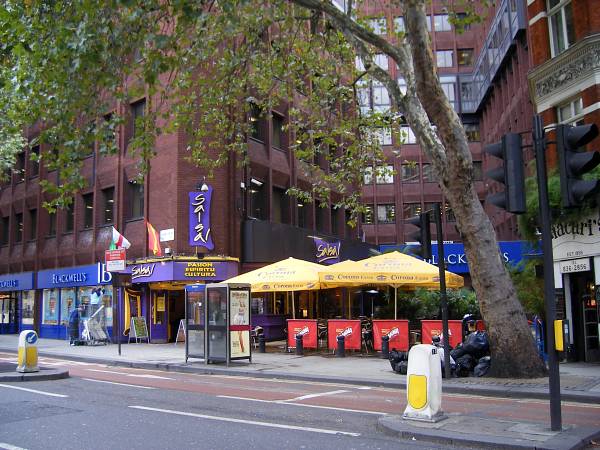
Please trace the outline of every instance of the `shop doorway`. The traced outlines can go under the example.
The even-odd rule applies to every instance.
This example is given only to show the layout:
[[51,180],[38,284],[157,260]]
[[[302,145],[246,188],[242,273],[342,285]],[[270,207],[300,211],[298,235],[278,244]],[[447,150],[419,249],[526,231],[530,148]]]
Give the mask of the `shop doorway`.
[[169,336],[169,342],[175,342],[180,324],[181,320],[185,320],[185,299],[184,290],[172,290],[167,292],[169,296],[168,303]]
[[0,294],[0,334],[16,334],[18,331],[17,304],[17,297],[16,293],[12,292],[10,293],[6,293]]
[[594,275],[592,271],[583,272],[570,274],[572,315],[573,319],[573,323],[571,328],[577,361],[596,362],[600,361],[600,338],[599,333],[600,321],[597,297],[600,293],[600,289],[595,288],[594,283]]

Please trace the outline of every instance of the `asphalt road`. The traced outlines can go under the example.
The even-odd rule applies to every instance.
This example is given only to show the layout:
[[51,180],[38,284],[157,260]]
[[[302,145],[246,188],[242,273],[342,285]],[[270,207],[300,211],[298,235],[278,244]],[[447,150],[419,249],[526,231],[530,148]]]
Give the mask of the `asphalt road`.
[[[9,383],[0,384],[0,449],[12,446],[31,449],[131,449],[176,448],[231,449],[345,449],[452,448],[446,446],[414,441],[399,441],[376,430],[377,419],[385,414],[400,414],[405,408],[405,392],[401,390],[285,380],[190,374],[113,367],[97,364],[41,358],[40,363],[45,366],[67,366],[71,374],[70,379],[43,382]],[[452,412],[468,411],[475,412],[482,417],[507,417],[528,420],[548,420],[547,402],[535,400],[517,400],[453,394],[444,396],[444,409]],[[563,410],[564,423],[597,425],[600,421],[600,405],[564,403]],[[9,361],[14,355],[0,355],[0,361]]]

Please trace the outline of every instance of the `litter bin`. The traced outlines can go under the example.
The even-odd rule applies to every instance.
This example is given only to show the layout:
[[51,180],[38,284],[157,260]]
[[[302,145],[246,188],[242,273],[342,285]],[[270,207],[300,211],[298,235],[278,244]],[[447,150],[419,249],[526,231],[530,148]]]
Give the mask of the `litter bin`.
[[412,419],[424,421],[436,422],[444,418],[441,408],[442,383],[440,354],[434,345],[421,344],[412,347],[409,353],[407,373],[407,405],[403,417],[407,419]]
[[16,371],[22,373],[39,372],[38,361],[37,342],[38,338],[37,333],[31,329],[20,332],[18,346],[18,363]]

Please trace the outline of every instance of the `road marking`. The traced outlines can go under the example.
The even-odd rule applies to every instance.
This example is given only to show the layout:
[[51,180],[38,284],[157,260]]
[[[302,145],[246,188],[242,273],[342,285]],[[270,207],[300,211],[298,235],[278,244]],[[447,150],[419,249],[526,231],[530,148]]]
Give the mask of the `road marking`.
[[48,396],[65,398],[69,397],[68,395],[52,393],[48,392],[31,389],[20,387],[9,385],[4,384],[0,384],[0,387],[2,387],[24,391]]
[[218,398],[223,398],[241,400],[259,402],[275,404],[281,404],[293,406],[322,409],[365,414],[384,415],[388,414],[384,412],[363,410],[352,409],[319,405],[313,405],[301,403],[291,403],[287,401],[283,400],[268,400],[249,398],[233,396],[219,395]]
[[0,442],[0,449],[13,450],[26,450],[26,449],[9,444]]
[[216,416],[215,416],[179,411],[147,407],[142,406],[130,405],[129,408],[166,413],[170,414],[193,417],[204,419],[236,423],[259,426],[283,429],[305,431],[326,434],[352,436],[356,437],[361,435],[357,433],[335,430],[323,429],[282,424],[247,420]]
[[116,385],[139,388],[144,389],[148,389],[152,390],[157,389],[154,387],[137,385],[131,384],[114,382],[103,380],[99,380],[87,378],[81,378],[84,380],[94,382]]
[[336,390],[334,391],[324,392],[322,393],[310,394],[290,399],[284,400],[282,401],[288,402],[292,402],[297,401],[314,398],[322,396],[334,395],[349,392],[346,390]]
[[96,369],[84,369],[84,370],[96,372],[115,374],[131,377],[144,378],[158,379],[169,380],[174,380],[174,378],[164,377],[155,375],[145,374],[135,374],[123,372],[106,370]]

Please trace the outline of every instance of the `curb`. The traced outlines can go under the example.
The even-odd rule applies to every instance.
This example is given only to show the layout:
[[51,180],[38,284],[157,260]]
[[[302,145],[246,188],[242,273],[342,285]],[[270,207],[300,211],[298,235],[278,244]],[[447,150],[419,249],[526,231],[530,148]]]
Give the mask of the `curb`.
[[39,372],[25,373],[12,372],[10,373],[0,373],[0,382],[15,382],[38,381],[43,381],[64,379],[69,377],[69,371],[65,369],[47,369],[42,367]]
[[391,436],[409,440],[420,440],[438,444],[509,450],[578,450],[586,447],[590,441],[600,437],[600,430],[587,427],[571,427],[560,432],[556,436],[549,438],[546,442],[512,438],[505,436],[498,436],[479,434],[474,433],[470,435],[454,431],[449,431],[436,428],[427,429],[411,425],[410,421],[405,420],[400,416],[387,416],[378,419],[377,429]]
[[[406,389],[405,377],[396,381],[372,380],[356,378],[346,378],[322,375],[293,374],[282,372],[264,372],[233,367],[220,367],[216,365],[206,365],[198,366],[198,363],[174,363],[126,361],[77,355],[68,355],[42,351],[38,350],[38,355],[60,359],[109,365],[113,366],[187,373],[194,373],[206,375],[216,375],[239,376],[259,378],[285,379],[310,382],[323,382],[385,388]],[[530,388],[519,386],[501,385],[503,386],[461,385],[453,383],[442,386],[444,393],[465,394],[473,394],[491,397],[504,398],[521,398],[525,397],[534,399],[549,400],[548,387],[542,388]],[[600,392],[568,390],[561,392],[561,400],[574,402],[596,404],[600,404]],[[0,352],[17,353],[14,349],[0,348]]]

